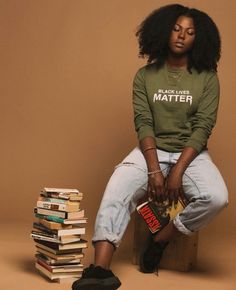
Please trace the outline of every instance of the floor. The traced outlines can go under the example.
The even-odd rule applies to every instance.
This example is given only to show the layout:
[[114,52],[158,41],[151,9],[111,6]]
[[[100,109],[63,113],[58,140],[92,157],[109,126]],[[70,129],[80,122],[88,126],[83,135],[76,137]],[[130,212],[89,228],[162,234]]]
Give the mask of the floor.
[[[191,290],[236,290],[236,234],[228,231],[217,231],[209,236],[207,230],[202,230],[200,237],[199,244],[198,265],[196,269],[190,272],[186,273],[164,270],[160,270],[158,276],[154,274],[143,274],[138,271],[137,266],[131,263],[132,251],[132,236],[127,234],[122,245],[115,255],[112,267],[113,272],[115,272],[122,282],[121,290],[152,290],[156,289]],[[1,273],[0,290],[30,290],[28,289],[40,290],[44,289],[51,290],[67,290],[71,289],[71,285],[67,283],[60,284],[48,281],[38,273],[34,266],[34,253],[35,251],[33,242],[29,237],[31,227],[31,223],[4,223],[1,227],[0,253],[1,257],[0,269]],[[86,252],[84,263],[86,266],[91,262],[93,255],[93,250],[90,245]],[[88,231],[87,238],[91,238],[91,232]]]

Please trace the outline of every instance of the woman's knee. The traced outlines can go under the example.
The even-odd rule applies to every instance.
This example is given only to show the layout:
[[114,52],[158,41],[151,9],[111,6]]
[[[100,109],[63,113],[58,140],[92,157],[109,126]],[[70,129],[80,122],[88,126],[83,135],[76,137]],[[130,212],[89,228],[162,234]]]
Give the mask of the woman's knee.
[[210,196],[209,200],[209,204],[208,208],[209,210],[217,213],[224,209],[228,204],[228,195],[227,191],[225,192],[221,192],[221,194],[215,195]]

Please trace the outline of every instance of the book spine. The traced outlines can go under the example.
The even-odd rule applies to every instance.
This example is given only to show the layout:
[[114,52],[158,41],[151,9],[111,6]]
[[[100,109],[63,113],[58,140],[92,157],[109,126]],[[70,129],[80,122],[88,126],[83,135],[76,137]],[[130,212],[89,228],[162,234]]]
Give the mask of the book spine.
[[64,219],[59,217],[48,215],[38,214],[36,211],[35,217],[48,220],[49,221],[53,221],[59,223],[64,223]]
[[43,226],[49,230],[50,231],[57,230],[62,228],[62,224],[57,222],[46,220],[48,219],[42,218],[38,218],[38,220],[39,224]]
[[54,203],[47,201],[37,201],[37,207],[45,209],[51,210],[66,211],[68,208],[66,204],[62,203]]
[[35,258],[38,259],[39,259],[43,261],[49,265],[50,265],[50,264],[53,259],[52,259],[49,257],[44,255],[44,254],[37,252],[36,251]]
[[59,199],[66,200],[66,201],[70,199],[70,198],[69,196],[61,195],[60,195],[57,193],[42,192],[41,195],[42,196],[46,198],[54,198]]
[[51,280],[53,280],[52,273],[50,272],[45,268],[41,265],[39,263],[35,262],[35,265],[36,269],[37,269],[43,274],[46,276]]
[[151,232],[154,233],[161,229],[161,224],[160,222],[155,215],[153,211],[150,207],[148,203],[147,202],[144,206],[138,209],[139,214],[142,216],[148,227]]
[[34,240],[35,239],[43,241],[51,242],[56,243],[60,243],[60,241],[58,239],[54,238],[52,238],[36,234],[32,233],[31,232],[31,236]]
[[62,218],[67,218],[68,214],[67,212],[58,211],[46,209],[40,208],[36,208],[35,211],[36,213],[46,215],[54,216]]
[[38,200],[41,201],[53,203],[60,203],[64,204],[68,203],[68,200],[60,199],[56,198],[44,197],[40,196]]
[[52,238],[57,238],[57,234],[56,233],[52,233],[42,232],[40,230],[40,232],[32,230],[31,233],[38,235],[47,237]]
[[37,263],[41,265],[41,266],[45,268],[49,271],[52,272],[52,268],[46,263],[41,260],[42,259],[37,259]]
[[72,194],[70,193],[78,194],[80,193],[78,189],[74,189],[62,188],[56,188],[46,187],[44,188],[43,188],[42,192],[50,192],[62,194]]
[[37,229],[44,232],[45,233],[49,234],[50,235],[56,234],[56,231],[52,229],[50,229],[46,227],[39,223],[34,222],[33,224],[33,228]]

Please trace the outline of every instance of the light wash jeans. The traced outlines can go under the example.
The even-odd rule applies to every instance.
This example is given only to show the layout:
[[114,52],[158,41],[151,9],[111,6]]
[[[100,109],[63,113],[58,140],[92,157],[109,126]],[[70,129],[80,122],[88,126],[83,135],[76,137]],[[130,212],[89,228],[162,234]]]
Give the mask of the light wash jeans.
[[[95,226],[95,232],[92,241],[93,243],[97,241],[106,240],[118,247],[130,219],[130,215],[135,209],[137,202],[146,192],[148,179],[146,162],[142,153],[139,148],[135,148],[116,168],[107,185],[97,216]],[[228,203],[228,193],[223,179],[217,168],[212,161],[206,149],[196,157],[187,168],[183,176],[183,189],[187,198],[190,202],[183,211],[174,218],[174,224],[178,230],[184,234],[189,235],[193,232],[197,231],[207,225]],[[181,153],[171,153],[157,149],[160,167],[166,177],[170,169],[177,161]]]

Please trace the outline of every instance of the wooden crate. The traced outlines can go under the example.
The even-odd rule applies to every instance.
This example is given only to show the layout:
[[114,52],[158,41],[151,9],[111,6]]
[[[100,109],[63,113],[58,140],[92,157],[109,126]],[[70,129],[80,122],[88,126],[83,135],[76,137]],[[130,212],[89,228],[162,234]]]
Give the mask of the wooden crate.
[[[194,234],[190,236],[182,235],[172,240],[164,251],[162,259],[159,268],[181,271],[188,271],[192,269],[196,265],[197,259],[198,237],[198,233],[194,233]],[[145,223],[136,211],[135,214],[134,240],[133,247],[133,264],[139,264],[139,258],[142,247],[143,248],[147,238],[149,231]]]

